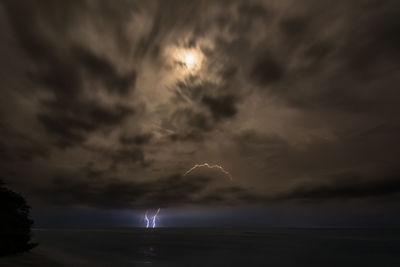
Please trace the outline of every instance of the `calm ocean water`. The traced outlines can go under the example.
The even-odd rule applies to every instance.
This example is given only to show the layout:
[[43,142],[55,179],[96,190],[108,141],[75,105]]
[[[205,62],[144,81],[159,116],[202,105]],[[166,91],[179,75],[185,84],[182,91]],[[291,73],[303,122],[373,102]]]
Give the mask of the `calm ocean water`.
[[35,229],[33,239],[41,244],[34,250],[66,266],[219,266],[316,266],[320,267],[335,266],[385,266],[396,267],[400,266],[400,230],[332,229],[273,229],[257,230],[235,229],[209,229],[167,228],[163,229],[127,229],[93,230],[63,230]]

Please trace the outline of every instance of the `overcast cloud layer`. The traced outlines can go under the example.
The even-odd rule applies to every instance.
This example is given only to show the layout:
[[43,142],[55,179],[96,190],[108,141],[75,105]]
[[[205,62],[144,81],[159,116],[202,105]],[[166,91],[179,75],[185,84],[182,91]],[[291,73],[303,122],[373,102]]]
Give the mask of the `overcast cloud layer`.
[[[400,189],[399,151],[400,115],[400,5],[399,1],[153,1],[3,1],[0,6],[1,51],[0,140],[1,178],[17,191],[23,192],[33,206],[84,206],[104,208],[138,208],[197,206],[233,206],[308,205],[330,203],[367,203],[371,205],[398,206]],[[233,181],[216,169],[199,168],[184,177],[185,172],[195,164],[204,162],[220,164],[232,175]],[[179,58],[188,50],[196,54],[197,66],[190,70]]]

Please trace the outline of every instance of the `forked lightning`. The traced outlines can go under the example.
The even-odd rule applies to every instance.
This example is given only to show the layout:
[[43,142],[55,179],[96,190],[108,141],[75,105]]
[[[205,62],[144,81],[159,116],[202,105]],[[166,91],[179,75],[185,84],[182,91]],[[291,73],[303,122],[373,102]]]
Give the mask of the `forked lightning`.
[[202,167],[206,167],[212,169],[216,168],[223,172],[224,173],[228,176],[231,181],[232,179],[232,178],[231,174],[227,171],[221,166],[216,164],[215,165],[211,165],[207,163],[202,163],[204,164],[195,164],[192,168],[187,171],[186,172],[184,175],[185,176],[197,168]]

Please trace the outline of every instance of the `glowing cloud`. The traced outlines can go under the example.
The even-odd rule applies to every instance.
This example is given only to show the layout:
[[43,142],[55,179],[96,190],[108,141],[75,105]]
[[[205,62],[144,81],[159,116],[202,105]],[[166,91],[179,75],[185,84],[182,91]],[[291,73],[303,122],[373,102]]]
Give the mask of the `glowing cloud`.
[[218,169],[228,176],[231,181],[232,179],[232,178],[231,174],[222,167],[223,166],[217,165],[211,165],[207,163],[202,163],[204,164],[195,164],[192,168],[187,171],[186,172],[184,175],[185,176],[197,168],[202,167],[206,167],[212,169],[216,168],[217,169]]
[[197,53],[193,52],[187,52],[183,53],[181,57],[182,57],[182,61],[186,66],[189,70],[192,70],[196,68],[197,64],[199,64],[199,61]]
[[171,60],[175,63],[181,67],[177,69],[183,74],[192,74],[197,72],[201,69],[202,63],[204,59],[204,55],[200,49],[194,48],[186,48],[174,46],[168,46],[165,51],[167,58]]

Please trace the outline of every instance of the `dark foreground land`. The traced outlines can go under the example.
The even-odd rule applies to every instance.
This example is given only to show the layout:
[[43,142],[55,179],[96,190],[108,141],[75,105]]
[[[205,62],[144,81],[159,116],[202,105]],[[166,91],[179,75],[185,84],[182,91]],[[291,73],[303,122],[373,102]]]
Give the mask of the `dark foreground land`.
[[394,267],[400,266],[400,230],[342,229],[262,229],[255,230],[235,229],[180,229],[167,228],[163,229],[123,229],[89,230],[85,229],[77,230],[66,229],[60,230],[40,229],[34,230],[34,240],[41,245],[27,253],[0,258],[0,266],[180,266],[287,266],[316,266],[320,267],[339,266],[387,266]]

